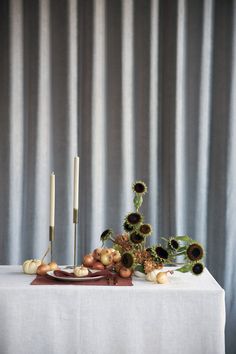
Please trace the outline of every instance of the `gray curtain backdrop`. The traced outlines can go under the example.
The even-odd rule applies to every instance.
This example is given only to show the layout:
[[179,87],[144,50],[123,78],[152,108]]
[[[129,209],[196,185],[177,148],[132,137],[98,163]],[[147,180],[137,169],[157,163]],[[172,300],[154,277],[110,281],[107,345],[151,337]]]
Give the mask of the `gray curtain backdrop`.
[[21,264],[26,258],[41,257],[48,245],[49,203],[49,178],[52,171],[56,173],[56,223],[55,258],[59,264],[73,263],[72,189],[73,173],[73,157],[78,153],[80,161],[79,257],[99,245],[99,236],[105,228],[111,227],[119,233],[124,215],[132,209],[131,183],[140,178],[148,184],[149,192],[145,199],[143,211],[154,228],[153,243],[158,242],[161,236],[188,234],[205,245],[207,267],[226,290],[227,308],[227,353],[236,353],[236,301],[235,297],[236,279],[235,265],[236,243],[236,7],[236,1],[159,0],[0,0],[0,246],[0,264]]

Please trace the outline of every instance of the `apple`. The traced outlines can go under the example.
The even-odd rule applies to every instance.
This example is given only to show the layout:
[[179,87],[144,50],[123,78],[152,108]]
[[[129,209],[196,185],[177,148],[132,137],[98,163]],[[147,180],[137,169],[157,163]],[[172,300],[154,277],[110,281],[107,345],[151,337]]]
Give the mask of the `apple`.
[[37,274],[39,275],[43,275],[47,274],[47,272],[51,270],[50,266],[47,264],[41,264],[37,269]]
[[93,256],[95,260],[100,260],[101,258],[101,253],[103,249],[101,248],[96,248],[93,252]]
[[51,271],[53,271],[59,268],[58,267],[58,266],[56,262],[54,261],[53,261],[48,264],[50,268]]
[[110,265],[112,263],[113,259],[112,255],[110,254],[109,254],[103,253],[105,254],[101,254],[101,263],[106,266]]
[[101,252],[101,257],[104,255],[110,255],[111,253],[109,249],[107,248],[103,248]]
[[132,272],[132,270],[128,268],[122,267],[121,268],[119,272],[120,276],[124,278],[129,278],[131,276]]
[[105,268],[103,264],[99,261],[95,261],[97,262],[94,262],[93,267],[93,269],[99,270],[103,270]]
[[95,260],[92,254],[88,254],[84,256],[83,260],[83,264],[85,267],[89,267],[92,268],[95,261]]
[[115,251],[113,254],[113,260],[115,263],[120,262],[121,259],[121,255],[119,251]]

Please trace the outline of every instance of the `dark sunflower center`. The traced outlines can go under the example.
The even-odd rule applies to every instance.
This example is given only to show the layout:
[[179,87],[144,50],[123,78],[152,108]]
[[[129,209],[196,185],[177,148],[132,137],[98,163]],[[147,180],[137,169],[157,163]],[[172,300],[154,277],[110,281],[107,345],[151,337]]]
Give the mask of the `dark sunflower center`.
[[177,241],[175,240],[171,240],[171,245],[174,249],[178,249],[179,245]]
[[192,269],[194,274],[196,274],[197,275],[202,273],[203,269],[203,265],[199,263],[198,263],[194,265]]
[[124,229],[127,231],[132,231],[133,229],[133,227],[126,222],[124,224]]
[[194,257],[197,258],[200,256],[201,252],[199,248],[195,248],[191,250],[193,251],[191,252]]
[[130,239],[133,243],[137,244],[140,243],[144,241],[144,237],[141,235],[135,232],[134,232],[130,235]]
[[190,260],[197,260],[201,259],[203,255],[203,251],[201,247],[202,246],[200,246],[196,244],[192,244],[192,246],[191,244],[187,250],[187,254]]
[[138,213],[131,213],[128,217],[128,219],[129,223],[134,224],[138,224],[141,220],[141,215]]
[[141,183],[136,183],[134,187],[134,190],[138,193],[143,193],[145,190],[145,186]]
[[157,256],[163,259],[168,259],[168,253],[163,247],[159,246],[156,248],[156,252]]
[[111,230],[109,229],[105,230],[101,235],[101,239],[104,240],[110,236],[111,232]]
[[129,253],[125,253],[122,255],[121,262],[124,266],[124,267],[128,268],[132,267],[134,261],[133,256]]
[[140,231],[141,232],[144,234],[148,234],[151,230],[150,226],[146,224],[143,224],[142,226],[141,224]]

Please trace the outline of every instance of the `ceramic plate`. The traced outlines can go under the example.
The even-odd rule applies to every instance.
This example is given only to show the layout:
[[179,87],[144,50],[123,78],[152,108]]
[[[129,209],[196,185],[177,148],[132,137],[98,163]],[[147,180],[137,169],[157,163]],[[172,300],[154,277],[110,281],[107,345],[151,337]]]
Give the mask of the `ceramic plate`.
[[[50,271],[46,273],[48,274],[48,275],[56,279],[66,281],[88,281],[100,279],[106,277],[103,275],[95,277],[78,277],[78,278],[66,276],[65,277],[61,276],[56,276],[54,273],[54,271]],[[68,273],[72,273],[72,271],[68,271]]]

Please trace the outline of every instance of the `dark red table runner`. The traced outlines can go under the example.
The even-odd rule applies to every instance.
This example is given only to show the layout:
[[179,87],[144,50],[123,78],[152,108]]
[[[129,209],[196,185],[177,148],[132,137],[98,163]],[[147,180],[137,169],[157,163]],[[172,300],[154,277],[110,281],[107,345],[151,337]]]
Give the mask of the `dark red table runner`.
[[[112,286],[132,286],[132,278],[122,278],[115,274],[105,271],[97,271],[99,272],[89,274],[89,277],[93,277],[94,279],[87,281],[69,281],[54,278],[48,275],[37,275],[35,279],[31,282],[31,285],[79,285]],[[75,277],[74,274],[70,274],[66,272],[59,270],[55,271],[55,275],[64,277],[68,275],[68,276],[72,277],[71,276]],[[97,279],[95,278],[100,275],[105,275],[105,278],[101,278]]]

